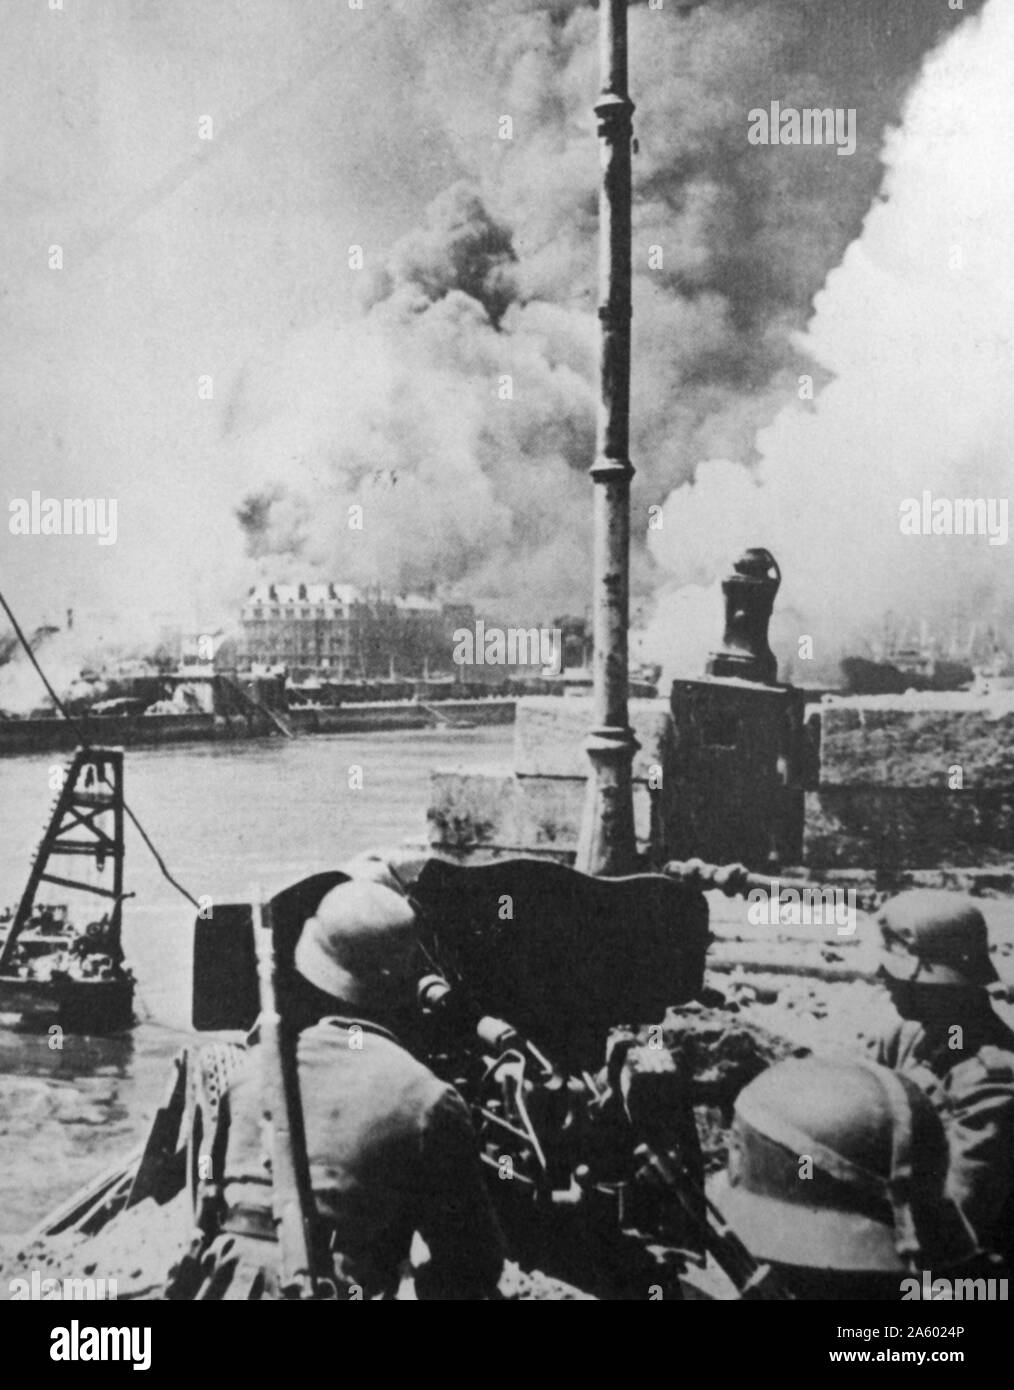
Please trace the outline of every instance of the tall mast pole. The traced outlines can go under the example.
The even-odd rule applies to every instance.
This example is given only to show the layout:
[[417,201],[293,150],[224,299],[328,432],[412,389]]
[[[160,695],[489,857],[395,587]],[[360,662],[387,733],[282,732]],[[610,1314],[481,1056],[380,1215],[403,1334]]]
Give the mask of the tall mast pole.
[[591,763],[576,866],[588,873],[614,876],[632,872],[636,866],[631,764],[638,745],[628,721],[628,635],[629,613],[630,483],[634,470],[628,458],[631,338],[631,161],[633,104],[628,95],[627,0],[600,0],[600,45],[603,88],[595,107],[602,169],[599,208],[600,238],[600,386],[595,461],[590,471],[594,486],[594,722],[585,746]]

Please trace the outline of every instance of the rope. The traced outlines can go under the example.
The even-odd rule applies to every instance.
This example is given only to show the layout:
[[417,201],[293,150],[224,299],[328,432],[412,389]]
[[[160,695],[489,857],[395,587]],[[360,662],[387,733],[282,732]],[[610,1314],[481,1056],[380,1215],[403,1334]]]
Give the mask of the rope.
[[[34,653],[3,593],[0,590],[0,603],[17,637],[40,678],[54,705],[75,731],[83,747],[87,750],[92,746],[85,726],[71,715],[51,684]],[[152,855],[163,877],[173,887],[196,908],[200,907],[198,900],[174,877],[135,813],[124,798],[123,802],[124,810]]]
[[200,904],[197,898],[174,877],[136,815],[124,798],[124,810],[152,855],[161,873],[168,883],[172,886],[195,908],[200,909]]

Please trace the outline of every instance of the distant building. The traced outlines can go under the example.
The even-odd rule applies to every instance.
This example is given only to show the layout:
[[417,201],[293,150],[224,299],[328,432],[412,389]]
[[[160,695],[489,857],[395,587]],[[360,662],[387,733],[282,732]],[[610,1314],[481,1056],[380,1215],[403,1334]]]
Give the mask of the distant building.
[[359,589],[355,586],[331,583],[274,584],[265,582],[252,588],[242,608],[241,664],[252,669],[285,667],[296,680],[310,676],[346,680],[423,676],[451,671],[452,633],[457,626],[475,621],[471,606],[441,603],[417,594],[391,595],[378,588]]

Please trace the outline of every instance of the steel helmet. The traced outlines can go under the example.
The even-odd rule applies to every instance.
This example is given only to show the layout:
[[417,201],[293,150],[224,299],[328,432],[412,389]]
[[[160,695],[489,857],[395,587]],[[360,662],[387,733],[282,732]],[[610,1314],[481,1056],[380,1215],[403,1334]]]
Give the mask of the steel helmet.
[[430,852],[410,848],[394,847],[389,849],[362,853],[343,863],[338,867],[351,878],[369,880],[380,883],[403,896],[409,896],[409,890],[418,878],[423,867],[432,856]]
[[294,962],[296,970],[315,987],[338,999],[359,1005],[389,996],[391,989],[413,982],[418,938],[415,913],[406,898],[386,886],[366,880],[350,880],[332,889],[321,902],[315,915],[306,921],[295,950]]
[[987,928],[983,915],[970,898],[955,892],[917,889],[902,893],[885,904],[878,919],[884,946],[882,969],[894,979],[929,985],[984,986],[997,980],[998,976],[990,958]]
[[930,1102],[906,1077],[873,1064],[808,1058],[787,1060],[771,1067],[746,1086],[736,1101],[727,1172],[718,1180],[715,1201],[735,1232],[757,1259],[805,1268],[842,1272],[903,1271],[913,1267],[943,1268],[958,1264],[975,1253],[975,1243],[963,1219],[943,1193],[948,1164],[948,1148],[942,1125]]

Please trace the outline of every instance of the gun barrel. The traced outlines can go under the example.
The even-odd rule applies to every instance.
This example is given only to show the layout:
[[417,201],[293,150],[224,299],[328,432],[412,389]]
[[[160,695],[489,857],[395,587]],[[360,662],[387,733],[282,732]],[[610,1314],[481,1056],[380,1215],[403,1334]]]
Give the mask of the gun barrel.
[[[745,896],[754,890],[771,894],[773,885],[780,883],[777,874],[758,874],[739,863],[720,866],[695,858],[685,860],[672,860],[662,866],[661,872],[667,876],[701,891],[717,890],[729,897]],[[783,887],[819,894],[835,886],[792,877],[781,881]],[[855,901],[862,911],[874,911],[880,900],[877,896],[857,891],[850,885],[851,890],[856,892]]]

